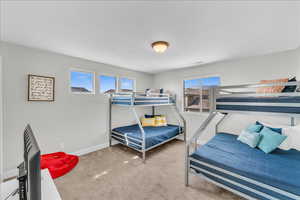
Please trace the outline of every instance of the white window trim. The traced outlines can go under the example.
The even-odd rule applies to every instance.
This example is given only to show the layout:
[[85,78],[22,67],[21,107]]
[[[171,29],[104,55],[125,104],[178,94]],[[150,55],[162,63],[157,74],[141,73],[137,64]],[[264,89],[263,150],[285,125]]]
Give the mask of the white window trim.
[[133,82],[133,92],[136,92],[136,78],[125,76],[119,76],[118,79],[117,83],[118,87],[117,92],[121,92],[122,91],[121,87],[121,83],[120,82],[122,78],[130,79],[133,80],[134,84]]
[[[84,70],[86,69],[74,68],[70,68],[68,72],[69,74],[69,84],[68,82],[69,91],[71,94],[75,94],[88,95],[95,95],[96,93],[96,83],[95,81],[96,77],[96,73],[94,71]],[[71,72],[73,71],[87,73],[92,73],[93,75],[93,83],[92,81],[93,87],[93,91],[91,93],[85,92],[73,92],[71,88],[72,88],[71,81]]]
[[202,115],[208,112],[198,111],[200,112],[191,112],[185,111],[185,103],[184,99],[185,97],[184,88],[185,90],[184,86],[184,82],[187,80],[190,80],[206,78],[213,77],[218,77],[220,78],[220,82],[221,84],[221,80],[222,80],[220,75],[218,74],[205,74],[207,75],[190,76],[182,79],[181,83],[182,99],[182,113],[187,114],[200,115]]
[[107,76],[114,77],[116,78],[116,82],[115,84],[116,88],[115,91],[118,92],[118,88],[119,86],[118,81],[119,83],[118,79],[119,81],[119,76],[115,74],[103,73],[97,73],[96,75],[98,83],[97,86],[98,84],[98,90],[96,90],[100,93],[98,94],[105,95],[109,95],[102,92],[101,91],[101,80],[100,76]]

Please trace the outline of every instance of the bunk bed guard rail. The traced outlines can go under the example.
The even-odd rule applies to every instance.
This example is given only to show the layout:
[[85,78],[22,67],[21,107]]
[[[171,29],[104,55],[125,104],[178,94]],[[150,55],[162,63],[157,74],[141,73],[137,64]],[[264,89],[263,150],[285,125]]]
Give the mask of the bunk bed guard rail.
[[162,105],[166,105],[175,103],[175,95],[171,95],[167,93],[152,93],[146,94],[142,92],[135,92],[129,93],[123,92],[121,93],[115,93],[111,94],[112,102],[112,104],[125,105],[132,105],[149,106]]

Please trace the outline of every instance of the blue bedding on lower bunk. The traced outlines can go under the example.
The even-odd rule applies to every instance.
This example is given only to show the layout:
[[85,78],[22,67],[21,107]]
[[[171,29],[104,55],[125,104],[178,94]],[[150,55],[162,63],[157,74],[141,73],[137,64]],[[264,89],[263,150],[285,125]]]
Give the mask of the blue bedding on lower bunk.
[[[266,154],[260,150],[255,148],[250,148],[249,146],[238,141],[236,135],[225,133],[219,133],[206,144],[200,147],[191,157],[195,159],[219,168],[235,173],[239,175],[279,189],[300,196],[300,152],[293,149],[288,151],[277,149],[273,152],[269,154]],[[191,165],[194,165],[218,175],[255,189],[264,193],[280,199],[299,199],[297,198],[290,198],[282,194],[259,186],[241,179],[229,175],[204,165],[191,161]],[[254,197],[249,191],[244,193]],[[269,199],[260,197],[257,199]],[[230,183],[225,184],[231,187]],[[214,180],[220,182],[223,180]]]
[[[173,125],[169,124],[167,126],[153,127],[143,127],[145,132],[146,140],[146,148],[149,148],[155,145],[163,142],[181,133],[182,128],[177,125]],[[142,140],[142,134],[140,129],[138,125],[136,124],[134,125],[127,126],[115,128],[112,130],[116,132],[123,135],[125,139],[126,137],[127,136],[131,137],[135,139]],[[131,144],[132,147],[140,149],[141,148],[135,145],[136,144],[142,145],[141,144],[141,143],[134,140],[127,139]]]
[[263,96],[259,97],[225,97],[217,98],[216,102],[247,102],[258,103],[256,102],[263,103],[300,103],[300,96],[284,96],[270,97]]

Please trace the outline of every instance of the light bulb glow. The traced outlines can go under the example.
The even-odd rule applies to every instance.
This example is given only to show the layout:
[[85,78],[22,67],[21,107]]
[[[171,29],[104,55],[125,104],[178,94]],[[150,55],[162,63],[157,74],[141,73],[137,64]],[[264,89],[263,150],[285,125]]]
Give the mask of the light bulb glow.
[[152,47],[155,52],[160,53],[164,53],[167,49],[169,47],[169,43],[164,41],[159,41],[152,43]]

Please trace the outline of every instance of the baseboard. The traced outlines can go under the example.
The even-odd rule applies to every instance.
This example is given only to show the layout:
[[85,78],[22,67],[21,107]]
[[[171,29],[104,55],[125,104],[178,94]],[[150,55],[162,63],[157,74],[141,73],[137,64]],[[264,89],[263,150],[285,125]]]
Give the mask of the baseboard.
[[[103,143],[105,144],[101,144],[93,146],[71,153],[69,154],[80,156],[86,155],[86,154],[94,152],[100,150],[109,146],[109,143]],[[17,168],[15,169],[9,170],[5,172],[4,172],[3,176],[3,180],[9,179],[14,177],[18,176],[18,170]],[[112,145],[116,144],[114,141]]]
[[81,156],[94,152],[100,150],[109,146],[109,143],[103,143],[105,144],[101,144],[89,147],[88,148],[82,149],[78,151],[71,153],[70,154],[74,155]]
[[3,180],[5,181],[7,179],[14,178],[12,177],[17,177],[18,175],[18,169],[17,168],[15,169],[9,170],[4,173],[3,176]]

